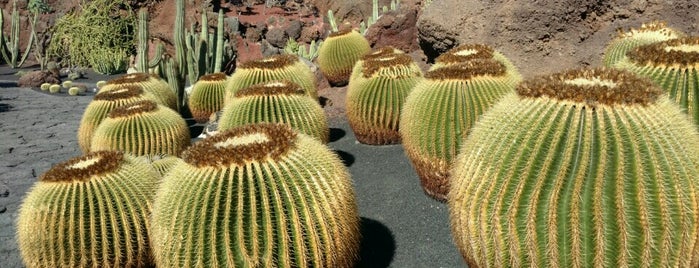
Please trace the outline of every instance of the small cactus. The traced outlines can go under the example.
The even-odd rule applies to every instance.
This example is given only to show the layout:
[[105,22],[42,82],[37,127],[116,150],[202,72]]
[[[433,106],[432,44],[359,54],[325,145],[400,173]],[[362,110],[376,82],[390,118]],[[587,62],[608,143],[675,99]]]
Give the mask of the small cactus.
[[175,110],[178,108],[177,103],[177,96],[174,91],[166,81],[155,75],[146,73],[130,73],[108,81],[100,89],[100,91],[107,91],[117,89],[125,85],[136,85],[141,86],[144,90],[157,98],[158,102],[170,108]]
[[239,90],[223,110],[218,125],[218,129],[222,130],[253,123],[263,122],[288,124],[294,129],[300,132],[316,138],[324,143],[329,141],[329,130],[327,121],[324,111],[318,102],[305,94],[301,86],[289,81],[275,81],[260,84]]
[[517,84],[522,80],[522,76],[512,62],[506,57],[503,54],[489,46],[481,44],[464,44],[451,49],[437,57],[434,64],[430,68],[431,71],[442,67],[477,59],[492,59],[502,63],[505,67],[508,74],[511,78],[511,84]]
[[356,62],[363,56],[372,50],[366,38],[356,31],[352,30],[344,30],[342,31],[334,32],[330,34],[319,48],[317,60],[319,68],[323,74],[332,85],[342,85],[347,83]]
[[92,153],[58,164],[42,175],[22,201],[17,221],[17,240],[22,258],[26,267],[147,267],[153,265],[148,232],[150,217],[150,208],[158,183],[158,176],[149,166],[129,155],[120,152],[105,151]]
[[188,99],[188,106],[196,122],[201,123],[207,122],[211,114],[221,110],[223,108],[225,93],[225,89],[228,77],[223,73],[215,73],[200,77],[198,81],[192,86],[192,91]]
[[99,89],[103,88],[107,83],[107,81],[101,80],[96,82],[96,87]]
[[78,87],[70,87],[68,90],[68,94],[72,96],[75,96],[79,94],[80,92],[80,88]]
[[63,81],[61,85],[63,88],[68,89],[71,87],[72,87],[73,83],[72,81],[68,80],[64,81]]
[[145,100],[114,108],[95,130],[91,140],[90,150],[94,151],[103,150],[115,150],[127,152],[139,156],[143,155],[168,154],[178,156],[190,143],[190,135],[188,127],[185,121],[176,111],[149,100]]
[[155,260],[158,267],[188,267],[201,266],[224,267],[353,267],[358,256],[360,239],[359,218],[350,175],[341,161],[329,148],[307,135],[299,134],[284,124],[252,124],[220,132],[196,143],[183,153],[183,161],[172,168],[163,181],[154,200],[151,230]]
[[627,52],[628,52],[639,46],[684,37],[684,33],[668,27],[665,22],[657,21],[654,21],[642,24],[639,29],[631,29],[627,31],[618,30],[618,35],[606,46],[603,59],[604,66],[611,67],[625,57]]
[[52,93],[59,93],[61,90],[61,85],[55,84],[54,84],[49,87],[49,92]]
[[699,171],[699,134],[684,114],[652,83],[629,72],[602,68],[570,71],[525,81],[483,115],[463,144],[453,168],[448,203],[454,239],[469,267],[697,267],[697,240],[699,228],[699,208],[697,175]]
[[40,85],[40,89],[43,91],[48,91],[51,85],[50,83],[43,83]]

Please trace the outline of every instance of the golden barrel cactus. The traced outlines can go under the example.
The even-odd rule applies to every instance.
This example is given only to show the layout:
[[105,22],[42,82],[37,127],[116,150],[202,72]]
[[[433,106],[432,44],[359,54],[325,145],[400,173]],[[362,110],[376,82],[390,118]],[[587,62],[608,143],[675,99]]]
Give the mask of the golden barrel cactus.
[[363,35],[353,30],[348,29],[331,33],[322,44],[318,51],[317,63],[319,68],[328,81],[334,85],[342,85],[347,83],[356,62],[363,56],[371,51],[370,44]]
[[167,82],[156,75],[145,73],[130,73],[108,81],[100,88],[100,92],[118,89],[126,85],[135,85],[140,86],[147,92],[153,95],[158,100],[156,101],[172,109],[177,110],[179,105],[177,104],[178,98],[174,91]]
[[219,111],[223,108],[225,95],[225,90],[227,83],[228,76],[224,73],[215,73],[201,76],[197,82],[192,87],[192,91],[188,99],[188,106],[196,122],[201,123],[207,122],[212,114]]
[[626,31],[618,30],[617,36],[607,44],[603,58],[603,64],[607,67],[611,67],[625,57],[626,57],[626,53],[639,46],[665,41],[682,37],[684,37],[684,33],[668,27],[665,22],[657,21],[654,21],[642,24],[640,28],[636,29],[630,29]]
[[434,63],[429,70],[434,70],[443,67],[479,59],[492,59],[502,63],[505,67],[507,72],[511,79],[511,83],[516,84],[522,80],[522,77],[515,65],[506,57],[501,52],[497,51],[491,47],[483,44],[465,44],[453,48],[442,54],[436,58]]

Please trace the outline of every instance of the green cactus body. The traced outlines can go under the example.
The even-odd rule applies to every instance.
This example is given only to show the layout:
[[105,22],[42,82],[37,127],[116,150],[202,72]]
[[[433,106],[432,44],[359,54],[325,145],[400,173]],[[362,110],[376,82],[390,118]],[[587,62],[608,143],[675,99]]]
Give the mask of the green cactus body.
[[383,47],[375,50],[370,53],[366,54],[359,59],[355,64],[350,75],[349,81],[355,80],[357,77],[362,75],[364,67],[364,63],[365,61],[390,55],[399,54],[404,54],[404,52],[391,46],[386,46],[388,47]]
[[295,83],[302,87],[306,94],[315,100],[319,99],[315,83],[315,77],[308,66],[300,60],[298,56],[289,54],[271,56],[260,60],[249,61],[241,64],[230,77],[226,89],[225,103],[227,104],[235,95],[237,91],[250,86],[262,83],[283,80],[287,80]]
[[177,104],[178,98],[174,91],[167,82],[156,75],[145,73],[132,73],[107,81],[100,89],[100,91],[108,91],[120,88],[125,85],[136,85],[141,86],[144,90],[157,98],[157,102],[162,104],[174,110],[178,108]]
[[55,84],[50,86],[49,87],[49,92],[52,93],[59,93],[61,90],[61,85]]
[[149,100],[145,100],[114,108],[95,130],[91,140],[91,150],[115,150],[127,152],[138,156],[147,155],[167,154],[178,156],[184,149],[190,145],[190,136],[188,127],[184,119],[176,111]]
[[24,199],[20,207],[17,223],[17,240],[22,258],[26,267],[146,267],[154,265],[151,252],[148,232],[151,206],[158,183],[158,176],[148,165],[125,153],[104,151],[92,153],[66,161],[53,167],[41,176]]
[[350,176],[340,159],[327,147],[307,135],[299,134],[284,124],[263,124],[248,125],[224,131],[196,143],[183,153],[183,162],[176,165],[164,179],[154,201],[151,230],[157,267],[191,267],[200,266],[223,267],[352,267],[358,256],[360,238],[358,213]]
[[684,36],[684,34],[674,29],[667,27],[664,22],[654,21],[653,22],[642,24],[639,29],[631,29],[625,32],[619,31],[617,37],[615,38],[606,46],[603,59],[604,66],[611,67],[625,57],[626,57],[626,53],[640,46],[664,41],[679,38]]
[[214,73],[216,74],[203,75],[193,86],[192,91],[188,99],[188,106],[194,118],[197,122],[202,123],[209,121],[210,115],[222,109],[223,108],[225,93],[225,89],[228,77],[223,73]]
[[219,131],[248,124],[261,122],[278,123],[284,123],[289,125],[294,129],[300,132],[316,138],[324,143],[329,141],[329,130],[326,116],[318,102],[304,94],[303,89],[295,83],[288,81],[276,81],[255,85],[238,91],[233,99],[226,105],[218,122]]
[[353,80],[349,81],[346,99],[346,111],[349,123],[358,141],[365,144],[379,145],[400,143],[400,135],[398,131],[400,115],[403,105],[412,88],[422,79],[423,75],[421,70],[411,57],[405,54],[387,54],[379,58],[374,54],[369,54],[356,64],[362,64],[362,69],[355,69],[359,74],[352,73]]
[[366,38],[356,31],[352,30],[346,30],[331,33],[326,39],[320,47],[318,53],[317,61],[319,68],[323,74],[331,84],[339,85],[346,84],[349,80],[351,73],[356,62],[361,59],[364,55],[371,52],[371,48]]
[[452,186],[448,199],[453,236],[469,267],[697,267],[698,206],[696,177],[699,171],[699,134],[684,114],[652,83],[629,72],[607,69],[570,71],[524,82],[483,115],[463,144],[452,171]]
[[181,158],[175,156],[164,154],[160,154],[158,155],[148,155],[140,156],[138,157],[147,163],[156,170],[161,177],[163,177],[178,163],[182,162]]
[[699,37],[689,37],[670,40],[647,45],[640,46],[628,52],[626,57],[613,66],[613,67],[632,71],[637,74],[651,79],[668,93],[671,100],[678,104],[692,119],[695,125],[699,126],[699,84]]
[[406,99],[401,115],[399,129],[406,154],[419,175],[421,184],[426,194],[440,201],[444,201],[449,189],[448,172],[462,142],[479,116],[503,96],[514,90],[503,64],[493,60],[472,60],[467,62],[430,71],[425,74],[425,78],[416,85]]
[[486,45],[480,44],[465,44],[451,49],[445,53],[442,54],[435,59],[435,63],[430,67],[430,71],[442,67],[477,59],[492,59],[502,63],[505,67],[507,72],[511,79],[511,83],[515,85],[521,81],[522,77],[515,65],[501,53]]

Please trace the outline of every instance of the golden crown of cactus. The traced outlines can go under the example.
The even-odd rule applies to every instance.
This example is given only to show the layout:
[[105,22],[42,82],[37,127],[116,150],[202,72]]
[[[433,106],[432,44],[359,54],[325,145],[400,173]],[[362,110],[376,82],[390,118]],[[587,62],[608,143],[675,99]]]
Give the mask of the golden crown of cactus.
[[140,86],[147,92],[153,95],[158,100],[156,101],[172,109],[177,109],[177,96],[173,90],[166,81],[157,76],[157,75],[145,73],[130,73],[108,81],[100,88],[100,91],[109,91],[118,89],[126,85],[135,85]]
[[525,81],[483,115],[464,143],[455,163],[451,178],[452,186],[448,198],[453,235],[456,243],[470,267],[641,267],[696,267],[698,225],[697,175],[699,171],[699,135],[685,115],[651,82],[626,71],[598,69],[570,71]]
[[145,100],[118,107],[111,111],[95,130],[92,137],[91,146],[91,151],[106,150],[115,150],[128,152],[138,156],[143,155],[168,154],[178,156],[190,143],[190,136],[188,127],[184,119],[176,111],[149,100]]
[[202,76],[192,87],[192,91],[188,99],[188,106],[196,122],[203,123],[208,121],[211,114],[219,111],[223,108],[226,86],[228,77],[223,73],[215,73]]
[[132,85],[128,85],[109,91],[101,91],[95,95],[93,99],[87,106],[82,116],[77,135],[78,143],[83,153],[88,153],[90,150],[92,136],[97,127],[108,115],[115,108],[140,101],[151,99],[153,95],[146,94],[140,86]]
[[154,201],[151,231],[155,258],[158,267],[190,267],[202,265],[224,267],[352,267],[357,258],[359,247],[359,216],[349,173],[339,158],[324,145],[304,134],[298,134],[286,125],[262,123],[249,125],[224,131],[196,143],[183,153],[184,162],[176,165],[164,179]]
[[325,143],[329,140],[329,130],[326,116],[318,102],[304,94],[303,89],[298,85],[289,81],[275,81],[255,85],[238,91],[235,96],[223,109],[218,125],[218,130],[224,130],[248,124],[261,122],[278,123],[285,123],[300,132],[316,138]]
[[379,58],[386,56],[397,54],[405,54],[402,50],[389,46],[376,49],[358,59],[353,67],[350,77],[348,81],[354,80],[358,76],[362,75],[362,70],[364,67],[364,62],[368,60]]
[[688,113],[696,125],[699,126],[699,84],[699,37],[686,37],[640,46],[628,52],[626,57],[618,62],[614,67],[631,71],[637,74],[651,79],[668,93],[670,98]]
[[465,44],[453,48],[437,57],[434,64],[430,67],[430,71],[443,67],[458,64],[472,60],[483,59],[492,59],[502,63],[505,67],[507,72],[511,79],[511,83],[516,84],[522,80],[522,77],[518,70],[511,61],[500,52],[495,50],[491,47],[483,44]]
[[242,63],[230,77],[226,87],[225,103],[228,104],[230,100],[234,97],[237,91],[247,87],[262,83],[281,80],[289,80],[299,85],[304,90],[305,94],[316,100],[318,99],[317,90],[315,84],[315,76],[310,69],[298,56],[290,54],[284,54],[270,56],[260,60],[253,60]]
[[319,68],[323,74],[331,84],[341,85],[347,83],[356,62],[365,54],[370,52],[371,48],[368,41],[360,34],[356,31],[347,29],[337,32],[331,33],[322,44],[318,51],[317,63]]
[[444,201],[449,188],[448,172],[463,139],[469,132],[471,127],[481,114],[489,108],[506,93],[513,92],[514,88],[503,64],[493,60],[474,60],[451,66],[446,66],[426,73],[425,78],[416,85],[406,99],[400,119],[399,129],[406,154],[411,161],[418,174],[422,187],[426,194],[440,201]]
[[346,99],[346,111],[349,123],[358,141],[362,143],[375,145],[400,143],[400,135],[398,131],[400,114],[405,100],[412,89],[422,78],[423,74],[418,65],[406,54],[383,52],[379,49],[378,53],[385,53],[381,57],[375,53],[369,54],[356,64],[363,66],[352,74],[353,79],[349,81]]
[[665,22],[657,21],[653,21],[651,22],[642,24],[639,29],[632,29],[625,31],[619,29],[617,37],[615,38],[606,46],[603,59],[604,66],[610,67],[625,57],[627,52],[637,47],[648,44],[679,38],[685,35],[681,32],[668,27]]
[[24,199],[20,208],[17,224],[17,239],[22,258],[27,267],[147,267],[153,265],[148,233],[151,202],[154,197],[159,177],[149,166],[130,155],[119,152],[103,151],[90,153],[57,165],[42,175]]

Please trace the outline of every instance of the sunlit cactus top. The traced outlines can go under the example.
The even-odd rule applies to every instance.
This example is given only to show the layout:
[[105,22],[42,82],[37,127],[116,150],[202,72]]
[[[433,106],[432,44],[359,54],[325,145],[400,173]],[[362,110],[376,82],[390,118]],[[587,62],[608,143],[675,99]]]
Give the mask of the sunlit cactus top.
[[679,38],[684,36],[684,34],[674,29],[667,27],[666,22],[656,21],[646,23],[642,24],[640,28],[636,29],[633,28],[625,31],[621,29],[618,29],[618,35],[606,46],[603,60],[604,66],[610,67],[625,57],[627,52],[628,52],[639,46]]

